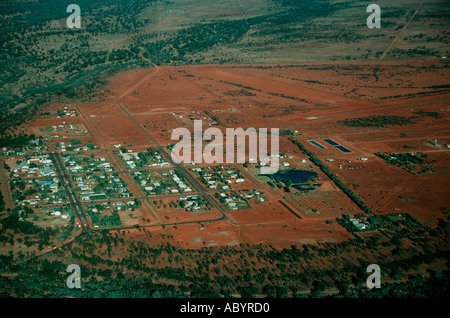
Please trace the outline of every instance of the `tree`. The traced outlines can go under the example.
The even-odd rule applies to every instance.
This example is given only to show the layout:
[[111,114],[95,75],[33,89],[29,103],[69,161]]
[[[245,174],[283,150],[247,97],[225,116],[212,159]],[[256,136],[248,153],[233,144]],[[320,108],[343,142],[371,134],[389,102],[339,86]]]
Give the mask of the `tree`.
[[325,282],[321,281],[314,281],[313,283],[313,287],[311,290],[311,297],[319,297],[325,289],[326,289],[327,285]]
[[292,185],[292,181],[290,179],[286,179],[288,180],[285,180],[285,184],[289,189]]

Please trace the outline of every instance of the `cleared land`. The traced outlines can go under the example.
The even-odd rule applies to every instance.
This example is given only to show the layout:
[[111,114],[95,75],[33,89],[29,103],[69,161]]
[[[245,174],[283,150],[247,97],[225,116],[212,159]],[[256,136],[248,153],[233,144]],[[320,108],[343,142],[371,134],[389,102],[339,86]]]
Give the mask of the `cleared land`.
[[[449,101],[450,93],[428,88],[431,82],[423,80],[425,71],[437,87],[446,82],[449,73],[446,60],[431,59],[407,64],[403,61],[341,63],[337,62],[290,65],[240,66],[214,65],[171,67],[127,72],[114,77],[107,89],[112,92],[105,102],[95,105],[88,103],[76,105],[81,114],[70,121],[88,129],[82,140],[96,140],[94,153],[109,153],[115,171],[128,180],[134,196],[146,203],[138,210],[146,216],[136,215],[135,225],[157,227],[166,224],[171,228],[183,224],[196,224],[197,231],[182,234],[188,242],[188,235],[216,235],[217,227],[211,226],[200,229],[202,223],[226,222],[246,235],[240,236],[245,243],[270,242],[278,235],[283,237],[280,247],[300,240],[323,241],[325,236],[334,241],[345,238],[345,230],[327,223],[342,215],[362,213],[361,209],[342,191],[289,140],[289,136],[280,136],[281,151],[286,157],[280,161],[290,165],[282,169],[314,169],[319,176],[303,187],[315,190],[303,191],[291,187],[288,194],[285,189],[271,186],[268,178],[259,176],[254,164],[236,166],[244,173],[246,188],[260,190],[266,194],[266,202],[250,199],[233,211],[214,197],[222,212],[211,206],[200,213],[185,212],[179,205],[179,197],[185,194],[173,193],[167,198],[142,192],[145,187],[137,185],[132,171],[124,166],[115,154],[113,145],[118,143],[136,151],[141,151],[158,144],[168,151],[166,146],[176,142],[170,139],[172,130],[179,127],[193,128],[193,121],[200,118],[206,123],[214,123],[225,132],[225,127],[262,128],[276,127],[294,133],[294,138],[315,154],[329,169],[369,207],[378,213],[408,212],[427,225],[434,225],[442,210],[450,205],[446,192],[450,184],[447,165],[450,149]],[[428,154],[437,168],[434,172],[415,175],[385,162],[375,152],[407,152],[412,151]],[[162,169],[155,167],[144,167],[143,174],[151,183],[163,180],[171,191],[176,191],[168,177],[161,177]],[[36,119],[29,127],[36,134],[57,134],[34,127],[57,125],[67,119]],[[383,126],[367,126],[363,118],[376,118],[382,114]],[[390,115],[412,119],[402,124],[390,123]],[[346,154],[322,139],[330,139],[351,151]],[[364,82],[354,80],[372,72],[377,69],[377,77],[367,77]],[[320,221],[321,226],[303,227],[295,224]],[[327,146],[321,150],[312,145],[308,140],[316,140]],[[211,198],[220,189],[210,189],[201,185]],[[412,68],[416,72],[405,81],[399,82]],[[381,82],[389,91],[373,88]],[[345,119],[354,119],[352,126],[342,124]],[[133,218],[127,218],[124,224],[133,225]],[[237,87],[248,94],[234,94]],[[200,183],[200,177],[188,172]],[[436,138],[440,145],[433,145]],[[436,112],[440,116],[428,116]]]

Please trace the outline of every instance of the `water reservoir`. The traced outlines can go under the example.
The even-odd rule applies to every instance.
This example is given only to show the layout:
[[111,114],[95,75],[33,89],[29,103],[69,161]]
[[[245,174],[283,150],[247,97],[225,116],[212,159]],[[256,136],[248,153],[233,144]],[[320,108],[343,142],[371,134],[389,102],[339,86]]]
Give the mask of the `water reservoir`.
[[290,170],[285,170],[279,171],[273,175],[273,178],[278,179],[282,179],[289,180],[294,184],[305,183],[311,179],[317,177],[318,175],[316,172],[303,170],[292,169]]
[[333,140],[331,139],[324,139],[322,140],[329,144],[333,146],[338,146],[339,144]]
[[307,142],[309,142],[315,146],[320,149],[325,149],[326,147],[314,140],[310,140]]
[[342,146],[335,146],[335,147],[345,153],[348,153],[352,151]]

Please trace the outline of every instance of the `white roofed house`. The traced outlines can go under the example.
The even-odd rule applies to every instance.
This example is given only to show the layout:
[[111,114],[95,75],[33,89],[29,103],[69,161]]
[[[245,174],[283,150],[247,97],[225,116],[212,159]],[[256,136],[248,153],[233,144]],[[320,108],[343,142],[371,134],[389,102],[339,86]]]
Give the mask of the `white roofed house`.
[[90,200],[90,197],[88,192],[82,192],[80,196],[82,201],[86,201]]
[[100,164],[99,163],[98,167],[103,168],[110,168],[110,164],[109,162],[105,162]]
[[51,185],[50,183],[50,188],[53,193],[57,192],[58,190],[58,184],[56,183],[52,183]]
[[362,230],[366,229],[366,225],[362,223],[357,223],[359,224],[355,224],[355,227],[360,230]]
[[134,169],[132,168],[136,168],[136,165],[134,161],[129,160],[125,162],[127,163],[127,164],[130,168]]
[[30,164],[27,162],[23,162],[21,163],[14,168],[13,167],[13,172],[18,172],[19,170],[23,172],[28,171],[30,167]]
[[188,187],[183,183],[179,183],[178,186],[180,189],[184,189]]
[[209,184],[209,188],[212,189],[216,189],[217,187],[217,185],[215,181],[209,181],[208,184]]
[[40,169],[40,176],[56,176],[56,174],[52,168],[48,166],[43,167],[45,168]]
[[39,162],[45,165],[49,165],[53,163],[52,162],[51,159],[44,157],[46,158],[39,158]]
[[84,169],[79,165],[75,165],[77,166],[68,167],[69,171],[73,173],[74,173],[78,171],[82,171]]

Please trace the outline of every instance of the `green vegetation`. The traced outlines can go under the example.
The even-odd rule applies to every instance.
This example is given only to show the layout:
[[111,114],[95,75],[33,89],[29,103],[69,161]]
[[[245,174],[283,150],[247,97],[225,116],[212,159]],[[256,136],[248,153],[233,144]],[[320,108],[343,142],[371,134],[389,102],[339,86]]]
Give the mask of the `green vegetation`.
[[244,88],[244,89],[248,90],[257,91],[261,91],[261,89],[258,89],[248,86],[237,83],[230,82],[228,81],[224,81],[220,80],[220,82],[221,82],[231,85]]
[[[276,42],[290,40],[282,37],[287,27],[292,34],[292,30],[289,26],[293,24],[313,21],[315,18],[324,17],[334,13],[339,7],[327,1],[302,0],[293,2],[289,1],[274,1],[275,13],[268,13],[249,18],[242,18],[214,20],[190,26],[175,33],[169,35],[164,39],[141,44],[145,51],[144,56],[151,59],[156,63],[194,64],[203,63],[204,55],[211,51],[220,52],[216,49],[227,48],[240,44],[250,31],[257,37],[276,36]],[[236,62],[235,58],[225,56],[216,60],[221,63],[228,62]],[[252,39],[251,43],[244,44],[245,50],[259,44]]]
[[[0,286],[9,286],[3,296],[24,297],[130,297],[272,297],[361,297],[365,298],[394,297],[432,297],[445,298],[449,290],[449,270],[428,270],[419,276],[415,273],[433,263],[448,262],[448,253],[441,248],[448,239],[448,222],[443,221],[439,224],[440,232],[433,233],[434,229],[424,233],[424,238],[415,240],[412,244],[404,244],[408,235],[399,236],[393,239],[377,233],[364,239],[357,237],[338,243],[327,243],[315,245],[306,244],[282,249],[275,249],[270,246],[260,244],[190,249],[180,248],[170,245],[153,245],[146,239],[137,241],[126,236],[124,232],[113,233],[102,231],[92,234],[54,251],[46,257],[37,258],[15,265],[16,259],[11,255],[0,256],[0,269],[2,273],[16,273],[20,275],[20,280],[14,276],[0,275]],[[68,289],[64,284],[68,275],[65,271],[68,263],[80,264],[83,270],[81,289]],[[382,269],[382,288],[370,290],[365,285],[367,277],[366,266],[376,262]],[[386,222],[398,222],[412,229],[416,223],[404,214],[399,220],[386,218]],[[155,235],[143,227],[138,230],[143,238]],[[332,267],[323,268],[322,262],[314,262],[318,259],[336,264]],[[364,254],[363,258],[347,257],[355,253]],[[330,296],[325,296],[328,290],[334,291]]]
[[[330,0],[277,0],[256,2],[249,5],[241,1],[227,1],[211,0],[206,6],[197,1],[198,10],[177,2],[150,0],[103,0],[95,1],[81,0],[76,3],[82,8],[82,29],[68,29],[66,25],[67,13],[67,2],[45,0],[36,2],[0,1],[0,53],[0,80],[2,84],[0,99],[0,136],[40,113],[42,106],[53,102],[103,100],[106,95],[98,92],[107,83],[106,79],[118,72],[132,68],[151,67],[150,61],[157,64],[245,63],[263,63],[269,60],[290,61],[296,57],[292,52],[301,52],[305,58],[325,57],[333,60],[368,59],[377,57],[383,52],[370,49],[349,51],[348,45],[364,47],[380,38],[388,41],[392,29],[398,29],[407,21],[408,15],[416,5],[406,3],[401,9],[396,5],[383,6],[383,29],[376,33],[363,27],[366,5],[356,0],[341,2]],[[446,46],[439,44],[448,42],[449,34],[444,32],[435,36],[426,36],[427,45],[438,43],[436,50],[423,48],[416,38],[406,39],[404,51],[392,53],[397,56],[448,55]],[[432,18],[436,26],[448,20],[449,12],[439,3],[425,4],[418,16],[420,23]],[[175,11],[186,13],[174,18]],[[426,28],[436,29],[427,23]],[[361,13],[355,19],[355,11]],[[165,27],[159,28],[158,21]],[[215,11],[224,13],[217,15]]]
[[307,102],[307,100],[305,99],[292,96],[286,95],[282,93],[267,92],[269,93],[267,94],[271,94],[269,95],[280,97],[297,101],[303,102]]
[[436,119],[438,119],[442,117],[442,114],[438,113],[440,112],[427,111],[421,110],[413,113],[423,116],[427,116],[432,117]]
[[102,0],[94,2],[85,0],[76,2],[82,9],[82,29],[68,29],[65,21],[68,16],[66,12],[67,4],[60,1],[43,0],[38,2],[9,1],[0,3],[0,11],[2,15],[0,26],[0,66],[2,70],[0,77],[2,84],[0,99],[0,134],[4,134],[12,127],[18,127],[21,123],[30,119],[38,113],[41,106],[51,101],[78,100],[93,98],[98,90],[106,84],[105,78],[117,72],[131,67],[148,66],[150,65],[139,56],[139,51],[130,47],[126,49],[108,47],[98,40],[100,36],[127,34],[139,31],[144,27],[144,23],[133,18],[154,2],[141,0],[130,3],[124,0]]
[[76,139],[72,139],[71,141],[71,145],[74,146],[82,144],[81,143],[81,141]]
[[[26,206],[21,210],[16,207],[13,211],[9,212],[8,215],[0,219],[0,243],[8,243],[12,246],[17,246],[22,244],[22,243],[28,247],[37,245],[39,250],[43,250],[44,246],[49,246],[53,244],[57,238],[62,240],[70,238],[73,227],[73,222],[71,221],[70,225],[63,227],[42,227],[36,225],[32,222],[25,219],[35,212]],[[26,256],[21,253],[19,259],[21,260]]]
[[273,187],[277,188],[281,188],[285,187],[288,191],[290,187],[295,187],[296,189],[309,190],[315,189],[309,183],[309,181],[317,177],[319,175],[314,171],[298,169],[290,169],[286,170],[280,171],[275,174],[269,175],[271,180],[267,182]]
[[416,153],[400,153],[396,154],[392,153],[383,153],[377,152],[375,154],[389,164],[397,166],[413,174],[419,174],[431,172],[434,172],[432,164],[434,163],[428,159],[428,155],[420,152]]
[[100,216],[100,215],[96,213],[92,213],[91,216],[92,223],[99,226],[101,228],[111,228],[123,226],[122,222],[118,213],[118,212],[114,211],[111,215],[106,215]]
[[[392,214],[367,216],[363,214],[355,215],[353,218],[349,215],[344,214],[342,218],[337,218],[338,223],[350,232],[354,234],[363,231],[377,231],[385,236],[396,244],[399,244],[399,240],[404,239],[408,239],[412,241],[419,241],[430,235],[434,235],[432,230],[426,227],[415,218],[409,214],[405,213],[394,213]],[[444,229],[447,226],[443,223]]]
[[3,194],[0,190],[0,212],[5,210],[5,203]]
[[344,125],[350,127],[387,127],[397,125],[401,126],[414,123],[414,121],[410,118],[402,116],[397,116],[391,115],[393,116],[383,115],[375,115],[377,116],[362,117],[351,119],[347,119],[338,121],[339,124]]
[[29,135],[25,134],[21,134],[17,136],[0,137],[0,147],[7,147],[16,149],[19,148],[23,148],[23,146],[25,146],[29,145],[30,141],[35,140],[36,137],[33,134]]

